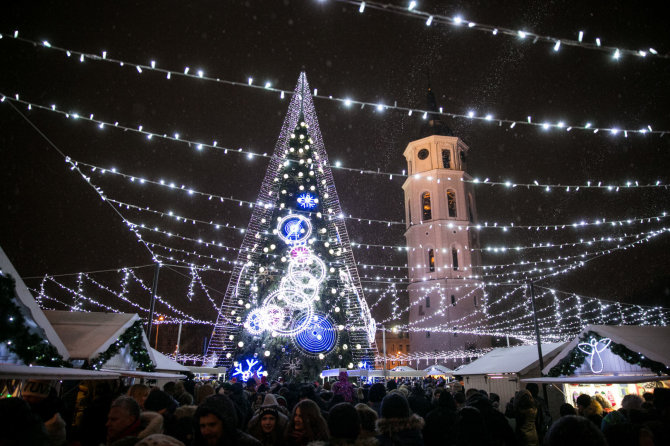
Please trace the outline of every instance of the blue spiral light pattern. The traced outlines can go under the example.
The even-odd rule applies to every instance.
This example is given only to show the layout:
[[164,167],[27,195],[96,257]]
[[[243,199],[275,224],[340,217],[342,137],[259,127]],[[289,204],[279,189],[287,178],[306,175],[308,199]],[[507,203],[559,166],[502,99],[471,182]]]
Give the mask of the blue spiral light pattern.
[[[311,354],[328,353],[335,347],[337,340],[337,329],[327,316],[320,313],[314,313],[311,317],[305,328],[295,335],[294,339],[298,347],[307,353]],[[299,326],[304,322],[304,318],[297,322]]]

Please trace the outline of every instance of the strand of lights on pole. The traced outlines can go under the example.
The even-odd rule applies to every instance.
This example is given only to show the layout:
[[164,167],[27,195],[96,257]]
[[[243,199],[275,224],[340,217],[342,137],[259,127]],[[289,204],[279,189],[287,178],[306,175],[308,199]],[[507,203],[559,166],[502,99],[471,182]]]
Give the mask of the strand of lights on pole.
[[[95,114],[92,113],[88,115],[63,111],[58,109],[55,104],[49,107],[33,103],[20,99],[18,93],[13,97],[0,94],[0,102],[11,101],[26,105],[28,110],[37,109],[53,112],[60,114],[68,119],[81,120],[95,124],[99,129],[114,128],[126,132],[137,133],[145,136],[148,141],[156,137],[183,144],[200,151],[206,148],[216,150],[226,155],[230,153],[244,155],[248,160],[258,157],[271,159],[271,155],[258,153],[243,148],[231,149],[219,146],[217,141],[213,141],[211,144],[182,138],[179,133],[168,134],[164,133],[154,133],[146,131],[142,125],[132,127],[121,125],[118,121],[112,122],[104,121],[94,118]],[[577,192],[583,189],[599,189],[617,192],[621,190],[643,188],[660,188],[667,189],[669,185],[663,184],[659,179],[653,183],[641,183],[636,180],[628,180],[618,183],[589,180],[581,184],[573,184],[569,185],[542,183],[536,180],[531,182],[491,181],[488,177],[483,180],[475,179],[461,179],[462,182],[477,184],[485,184],[495,186],[502,186],[506,188],[515,188],[519,187],[544,189],[547,193],[555,190],[567,192]],[[329,165],[331,169],[353,172],[358,174],[379,175],[393,181],[393,176],[401,178],[408,177],[405,170],[400,173],[385,172],[363,168],[345,167],[339,160]],[[405,224],[400,222],[380,220],[379,222],[395,224]]]
[[425,26],[438,25],[447,25],[455,28],[472,30],[482,32],[494,36],[503,35],[513,38],[517,41],[530,41],[534,43],[541,42],[549,44],[553,53],[558,53],[563,46],[575,47],[607,53],[612,59],[619,60],[624,56],[630,56],[638,58],[656,58],[669,59],[670,55],[666,54],[659,54],[657,50],[652,47],[636,50],[603,45],[603,39],[597,36],[592,37],[592,41],[585,41],[585,32],[581,30],[577,32],[577,37],[568,39],[542,35],[523,29],[516,29],[482,24],[465,18],[460,15],[450,16],[429,13],[416,8],[416,1],[409,1],[407,7],[385,3],[379,3],[374,1],[340,0],[334,0],[339,2],[355,6],[361,14],[368,8],[378,11],[416,18],[424,22]]
[[[458,119],[465,119],[478,122],[494,122],[501,126],[505,124],[513,128],[518,125],[532,126],[544,130],[555,129],[567,131],[577,130],[595,133],[604,133],[614,136],[623,135],[627,138],[629,134],[654,134],[663,135],[669,131],[665,130],[654,130],[650,124],[640,128],[594,127],[591,121],[581,125],[569,124],[564,121],[555,122],[533,122],[530,116],[525,120],[517,120],[497,118],[491,113],[479,115],[472,109],[464,113],[458,113],[444,112],[442,108],[438,113],[430,110],[416,109],[397,105],[397,100],[391,106],[382,102],[375,103],[355,100],[351,98],[342,98],[331,95],[318,95],[316,88],[312,97],[336,102],[346,107],[359,106],[362,110],[366,107],[379,113],[389,110],[405,112],[410,116],[415,113],[426,120],[428,115],[438,115]],[[64,53],[69,57],[78,55],[80,63],[88,60],[112,63],[121,67],[134,67],[140,77],[145,70],[166,74],[167,81],[173,76],[181,76],[200,81],[208,81],[233,86],[242,87],[277,93],[282,100],[288,95],[293,95],[293,91],[275,88],[268,81],[262,85],[255,85],[253,77],[249,77],[246,82],[233,81],[205,75],[203,70],[199,70],[195,73],[190,73],[190,69],[186,67],[183,72],[157,68],[154,60],[148,65],[140,64],[109,58],[104,51],[105,58],[95,54],[69,50],[51,45],[18,37],[15,40]]]

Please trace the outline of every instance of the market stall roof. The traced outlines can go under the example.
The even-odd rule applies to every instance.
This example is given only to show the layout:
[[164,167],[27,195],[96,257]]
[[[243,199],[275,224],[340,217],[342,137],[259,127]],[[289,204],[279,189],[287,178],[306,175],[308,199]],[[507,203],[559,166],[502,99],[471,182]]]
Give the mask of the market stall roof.
[[[321,371],[321,376],[325,378],[328,377],[338,377],[341,370],[342,371],[346,371],[349,377],[355,377],[380,378],[384,377],[384,371],[380,369],[359,369],[353,370],[341,368],[342,369],[330,369]],[[405,371],[391,370],[386,370],[386,378],[418,377],[425,377],[426,373],[424,371],[410,370]]]
[[193,374],[204,374],[213,375],[224,374],[228,371],[226,367],[220,367],[218,368],[210,367],[189,366],[187,367]]
[[136,370],[123,370],[101,369],[102,371],[107,372],[116,373],[122,376],[129,377],[137,378],[154,379],[166,379],[171,380],[180,379],[184,379],[187,377],[185,375],[173,373],[149,372],[138,371]]
[[53,310],[44,311],[45,315],[65,345],[72,359],[90,359],[103,352],[123,334],[140,317],[136,314],[91,312],[76,312]]
[[115,371],[97,371],[72,368],[46,367],[9,364],[0,364],[0,379],[32,379],[55,380],[102,380],[115,379],[119,377],[119,373]]
[[632,351],[637,352],[647,357],[648,359],[668,365],[670,364],[670,326],[638,326],[626,325],[622,326],[604,325],[590,325],[585,327],[577,337],[563,348],[555,358],[545,366],[543,373],[548,374],[550,369],[557,365],[559,361],[568,355],[572,350],[576,348],[581,338],[585,336],[589,331],[594,332],[602,337],[611,339],[612,342],[623,345]]
[[453,375],[454,371],[450,369],[443,365],[435,364],[424,369],[425,374],[428,375]]
[[156,365],[156,370],[160,372],[190,372],[189,368],[181,364],[160,352],[150,347],[150,352],[153,358]]
[[[453,373],[459,375],[477,375],[488,374],[511,373],[523,374],[534,367],[538,367],[539,361],[538,352],[536,344],[512,347],[500,348],[496,348],[470,363],[457,368]],[[561,347],[566,343],[549,343],[542,345],[543,358],[551,357],[559,352]]]
[[10,274],[15,281],[16,293],[21,304],[28,308],[33,320],[37,326],[43,330],[47,340],[57,349],[59,354],[66,360],[70,357],[67,348],[54,329],[42,310],[37,303],[18,273],[5,253],[0,246],[0,270],[4,274]]
[[522,382],[529,382],[550,384],[557,384],[561,383],[572,384],[612,384],[619,383],[623,384],[630,383],[638,383],[670,380],[670,377],[666,375],[661,376],[655,375],[596,375],[592,376],[581,376],[559,377],[546,377],[526,378],[519,380]]
[[413,368],[408,366],[398,366],[390,370],[395,371],[415,371],[417,370]]

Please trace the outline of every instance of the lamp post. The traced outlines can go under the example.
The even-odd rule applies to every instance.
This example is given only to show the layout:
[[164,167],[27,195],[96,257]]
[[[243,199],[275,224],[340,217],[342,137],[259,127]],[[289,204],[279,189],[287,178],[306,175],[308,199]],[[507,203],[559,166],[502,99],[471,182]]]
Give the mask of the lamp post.
[[[157,323],[156,326],[156,335],[155,344],[154,348],[157,349],[158,339],[159,324]],[[164,321],[165,317],[162,315],[158,317],[157,322],[160,322]]]

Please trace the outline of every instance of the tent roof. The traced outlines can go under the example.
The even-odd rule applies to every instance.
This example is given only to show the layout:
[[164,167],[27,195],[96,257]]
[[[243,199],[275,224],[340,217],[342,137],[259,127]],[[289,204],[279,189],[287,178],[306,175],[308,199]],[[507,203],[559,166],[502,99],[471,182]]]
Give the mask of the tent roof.
[[9,364],[0,364],[0,379],[32,379],[55,380],[100,380],[115,379],[119,377],[119,373],[114,371],[97,371],[72,368],[46,367]]
[[44,311],[45,315],[65,345],[72,359],[90,359],[103,352],[123,334],[135,321],[139,320],[139,316],[135,314],[91,312],[73,312],[54,310]]
[[165,355],[152,348],[150,351],[154,359],[156,366],[156,371],[161,372],[190,372],[190,369]]
[[[501,348],[496,348],[469,364],[457,368],[454,373],[458,375],[475,375],[501,373],[517,373],[522,374],[539,364],[537,345],[532,344],[513,347]],[[556,353],[565,343],[550,343],[541,345],[544,358]]]
[[415,371],[417,370],[413,368],[408,366],[398,366],[390,370],[397,371]]
[[619,375],[615,376],[611,375],[598,375],[596,376],[581,376],[559,377],[541,377],[521,379],[520,382],[529,382],[551,384],[560,384],[564,383],[569,384],[608,384],[621,383],[621,384],[650,382],[670,380],[670,377],[666,375],[662,376],[654,375]]
[[621,326],[607,325],[589,325],[584,328],[577,337],[567,344],[551,362],[544,368],[543,373],[545,374],[574,349],[580,341],[579,339],[584,336],[587,332],[592,331],[603,337],[610,338],[612,342],[623,345],[630,349],[643,355],[650,359],[667,365],[670,364],[670,326],[639,326],[625,325]]
[[180,379],[184,379],[187,377],[185,375],[174,373],[148,372],[145,372],[137,370],[121,370],[101,369],[105,372],[110,372],[117,373],[122,376],[138,378],[153,379],[166,379],[171,380]]
[[5,253],[0,246],[0,271],[10,275],[14,278],[16,286],[16,293],[21,304],[28,308],[34,322],[43,330],[47,340],[57,349],[59,353],[65,360],[69,359],[69,354],[67,348],[59,337],[30,292],[18,273]]
[[454,371],[443,365],[436,364],[432,364],[423,371],[430,375],[444,374],[447,375],[453,374]]

